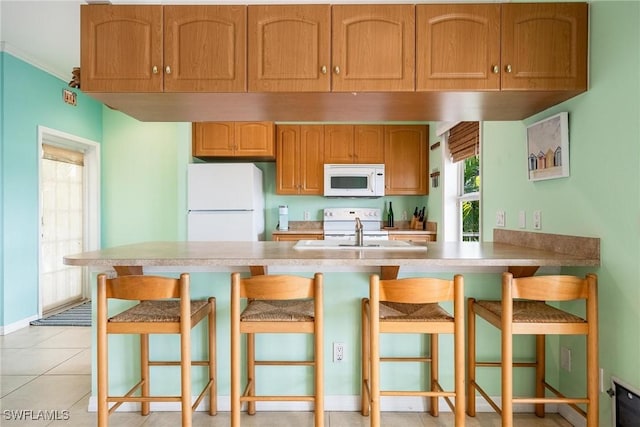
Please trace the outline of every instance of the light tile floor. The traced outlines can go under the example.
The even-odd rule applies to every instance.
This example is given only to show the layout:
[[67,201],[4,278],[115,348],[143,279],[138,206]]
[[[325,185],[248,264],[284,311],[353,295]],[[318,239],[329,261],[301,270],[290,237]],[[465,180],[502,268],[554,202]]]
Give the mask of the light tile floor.
[[[31,326],[0,337],[0,423],[1,427],[91,426],[96,424],[96,413],[87,411],[91,385],[91,328],[70,327]],[[296,427],[313,426],[313,413],[289,412],[263,412],[253,416],[243,414],[242,425],[248,427]],[[144,417],[132,412],[125,413],[119,412],[110,416],[110,426],[125,427],[149,426],[158,427],[174,427],[180,425],[180,414],[176,412],[157,412]],[[451,413],[442,413],[438,419],[422,413],[386,413],[382,413],[382,425],[389,426],[453,427],[454,422]],[[357,412],[327,412],[325,424],[330,427],[362,427],[370,425],[368,417],[363,417]],[[559,415],[551,414],[543,419],[527,414],[518,414],[514,425],[521,427],[566,427],[571,425]],[[228,426],[230,422],[229,412],[222,412],[213,417],[198,411],[194,416],[194,427],[205,426]],[[467,427],[500,427],[499,417],[492,413],[481,413],[475,418],[467,417]],[[57,411],[58,418],[67,418],[56,421],[37,419],[44,416],[37,411]],[[23,412],[23,420],[14,419],[20,410],[33,410],[31,414]]]

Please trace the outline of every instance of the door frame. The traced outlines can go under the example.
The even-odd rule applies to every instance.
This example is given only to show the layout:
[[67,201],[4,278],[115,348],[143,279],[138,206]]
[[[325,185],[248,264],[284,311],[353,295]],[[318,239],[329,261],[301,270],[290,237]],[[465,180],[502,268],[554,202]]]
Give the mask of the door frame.
[[[84,155],[84,173],[83,204],[84,216],[83,245],[85,251],[99,250],[100,244],[100,144],[94,141],[43,126],[38,126],[38,175],[39,219],[43,214],[42,187],[42,171],[43,143],[76,151],[81,151]],[[42,262],[42,221],[39,220],[38,244],[39,242],[38,261],[38,316],[42,317],[43,313],[42,288],[43,284],[42,273],[43,269]],[[90,278],[90,271],[86,266],[83,270],[83,282],[82,297],[87,299],[91,297]]]

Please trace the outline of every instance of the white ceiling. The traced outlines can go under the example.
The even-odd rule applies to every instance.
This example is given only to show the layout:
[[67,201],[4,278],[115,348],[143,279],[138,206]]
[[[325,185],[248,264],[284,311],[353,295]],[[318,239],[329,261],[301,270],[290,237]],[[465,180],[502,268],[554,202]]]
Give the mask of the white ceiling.
[[86,1],[81,0],[0,0],[0,38],[3,50],[64,80],[71,80],[73,67],[80,67],[80,5]]

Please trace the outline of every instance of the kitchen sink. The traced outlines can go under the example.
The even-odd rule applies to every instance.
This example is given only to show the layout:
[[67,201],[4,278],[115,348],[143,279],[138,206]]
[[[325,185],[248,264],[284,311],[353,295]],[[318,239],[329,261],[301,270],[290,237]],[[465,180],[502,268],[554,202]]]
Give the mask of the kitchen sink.
[[338,250],[417,250],[426,251],[428,246],[424,245],[414,244],[410,242],[398,240],[377,240],[365,242],[363,246],[357,246],[353,241],[347,240],[300,240],[294,245],[294,249],[315,249]]

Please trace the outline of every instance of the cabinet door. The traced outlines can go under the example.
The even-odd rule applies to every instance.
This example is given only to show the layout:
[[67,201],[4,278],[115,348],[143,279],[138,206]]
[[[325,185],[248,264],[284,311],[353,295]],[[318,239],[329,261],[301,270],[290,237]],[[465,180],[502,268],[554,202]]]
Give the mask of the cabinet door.
[[330,91],[330,75],[328,71],[330,58],[330,15],[331,7],[328,3],[321,5],[248,5],[248,47],[249,67],[248,71],[249,91],[256,92],[289,91]]
[[234,156],[239,157],[248,157],[270,159],[275,158],[274,127],[273,122],[236,122],[234,132]]
[[356,163],[372,164],[370,163],[379,164],[384,163],[384,129],[382,125],[356,125],[354,128],[354,150]]
[[300,127],[300,171],[299,175],[301,185],[299,194],[310,195],[324,195],[324,126],[320,125],[304,125]]
[[500,4],[421,4],[416,6],[416,91],[444,90],[500,90]]
[[355,163],[354,142],[354,125],[324,125],[324,147],[325,163]]
[[163,75],[162,6],[130,5],[81,5],[81,54],[82,90],[88,92],[161,92],[163,88]]
[[234,140],[234,122],[199,122],[193,124],[192,149],[192,155],[205,157],[209,156],[214,157],[216,156],[227,157],[233,156],[234,152],[233,142]]
[[428,161],[428,126],[418,125],[387,125],[385,129],[385,178],[386,184],[385,195],[428,195],[427,177]]
[[332,91],[414,91],[415,49],[415,14],[413,5],[332,5]]
[[242,92],[246,91],[246,6],[187,5],[181,6],[164,6],[164,90],[170,92]]
[[323,168],[324,134],[322,125],[278,125],[277,129],[276,172],[276,194],[323,195]]
[[584,3],[531,3],[527,4],[502,4],[502,90],[578,90],[583,91],[587,89],[587,39],[588,5]]
[[299,190],[299,155],[300,125],[277,125],[276,130],[276,194],[298,194]]

